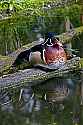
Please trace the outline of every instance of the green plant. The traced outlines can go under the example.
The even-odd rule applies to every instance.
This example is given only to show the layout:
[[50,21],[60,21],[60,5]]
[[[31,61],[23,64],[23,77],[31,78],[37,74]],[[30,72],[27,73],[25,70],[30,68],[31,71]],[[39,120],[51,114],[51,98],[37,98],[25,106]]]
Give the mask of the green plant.
[[[4,55],[13,51],[22,45],[27,44],[25,43],[31,42],[36,39],[36,36],[37,34],[34,29],[37,28],[38,32],[42,34],[43,34],[48,31],[52,31],[57,33],[58,34],[65,32],[65,18],[68,16],[70,20],[74,27],[77,27],[81,25],[80,19],[81,7],[77,4],[73,4],[72,6],[62,7],[58,8],[54,7],[50,9],[43,9],[43,4],[47,4],[49,0],[21,0],[18,5],[16,2],[16,0],[9,0],[6,2],[10,2],[11,4],[9,5],[13,5],[13,8],[15,8],[17,7],[18,9],[15,10],[15,12],[9,14],[8,18],[5,18],[1,19],[0,24],[0,53],[2,53]],[[3,8],[4,11],[2,11],[3,13],[6,9]],[[50,0],[51,3],[54,0]],[[18,6],[19,6],[20,6],[19,9]],[[11,18],[10,16],[11,14]]]

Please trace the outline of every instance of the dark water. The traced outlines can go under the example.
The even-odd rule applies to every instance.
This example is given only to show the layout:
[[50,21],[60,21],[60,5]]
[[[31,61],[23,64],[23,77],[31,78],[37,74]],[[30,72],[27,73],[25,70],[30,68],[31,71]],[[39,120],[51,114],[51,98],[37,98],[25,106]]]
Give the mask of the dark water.
[[[16,92],[13,100],[15,100],[15,102],[11,102],[10,95],[12,95],[13,94],[6,93],[6,97],[5,94],[5,92],[1,93],[4,95],[2,101],[1,101],[2,103],[10,101],[9,103],[5,105],[1,105],[0,118],[0,125],[82,125],[83,123],[83,105],[81,105],[81,97],[80,88],[81,84],[80,77],[80,73],[72,73],[74,74],[69,74],[64,78],[58,78],[49,80],[44,83],[41,84],[34,87],[24,88],[23,88],[20,93],[20,90]],[[60,98],[58,97],[63,97],[65,98]],[[67,96],[64,96],[65,95]]]

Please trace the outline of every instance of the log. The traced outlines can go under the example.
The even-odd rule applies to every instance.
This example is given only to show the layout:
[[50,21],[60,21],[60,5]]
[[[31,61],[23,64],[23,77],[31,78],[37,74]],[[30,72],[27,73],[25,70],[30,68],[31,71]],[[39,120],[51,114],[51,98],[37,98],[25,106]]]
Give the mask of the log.
[[12,74],[10,74],[3,76],[0,77],[0,90],[5,89],[13,88],[17,88],[27,86],[31,86],[42,83],[43,82],[46,80],[56,77],[60,77],[66,75],[67,75],[67,73],[77,70],[81,67],[79,67],[79,62],[80,58],[78,57],[74,57],[76,58],[71,58],[73,59],[69,60],[61,67],[60,68],[50,72],[46,72],[38,69],[33,68],[31,69],[27,69],[16,72]]
[[[8,74],[11,68],[11,66],[14,61],[19,53],[27,49],[28,49],[33,46],[42,43],[40,42],[40,43],[37,41],[33,42],[29,44],[24,46],[11,54],[7,56],[0,56],[0,77],[1,75],[0,80],[0,89],[15,88],[22,87],[26,85],[29,86],[41,83],[44,81],[54,77],[58,77],[63,76],[72,71],[77,70],[78,70],[80,66],[79,61],[80,60],[79,57],[76,57],[70,60],[68,60],[66,64],[61,68],[51,72],[50,74],[50,72],[46,72],[38,69],[32,68],[34,69],[28,69],[19,71],[14,73],[12,71],[12,74]],[[64,33],[61,35],[59,35],[59,36],[62,41],[62,38],[64,42],[70,42],[73,36],[76,35],[77,35],[77,36],[83,32],[83,27],[79,27],[81,28],[76,28],[75,30],[75,34],[71,36],[68,34]]]

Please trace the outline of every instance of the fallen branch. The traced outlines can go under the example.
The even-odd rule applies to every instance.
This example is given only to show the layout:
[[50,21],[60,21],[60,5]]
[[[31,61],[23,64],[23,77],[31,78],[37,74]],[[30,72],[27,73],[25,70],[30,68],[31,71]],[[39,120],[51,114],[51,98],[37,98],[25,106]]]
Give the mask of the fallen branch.
[[17,88],[27,86],[31,86],[42,83],[43,82],[46,80],[56,77],[60,77],[65,75],[70,72],[77,70],[80,68],[79,65],[79,60],[80,58],[78,57],[74,57],[76,58],[72,58],[72,59],[67,61],[67,63],[63,65],[63,66],[56,70],[55,71],[47,72],[37,69],[33,68],[34,69],[30,69],[22,70],[12,74],[9,74],[5,76],[0,77],[0,89],[5,89],[9,88],[7,89],[12,88]]

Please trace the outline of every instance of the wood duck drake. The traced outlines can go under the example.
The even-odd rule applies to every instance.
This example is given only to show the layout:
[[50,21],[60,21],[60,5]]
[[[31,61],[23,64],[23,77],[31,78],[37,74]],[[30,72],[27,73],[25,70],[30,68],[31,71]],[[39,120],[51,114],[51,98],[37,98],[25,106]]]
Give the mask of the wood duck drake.
[[62,44],[59,40],[59,38],[52,36],[54,37],[52,37],[48,39],[47,40],[45,44],[44,54],[42,55],[44,55],[45,63],[48,64],[59,64],[63,63],[67,61],[67,57],[66,52],[65,52]]
[[13,64],[13,66],[15,66],[19,65],[24,62],[29,63],[27,62],[31,62],[33,65],[33,66],[37,64],[41,64],[42,63],[46,65],[52,66],[56,67],[55,66],[59,67],[60,66],[65,62],[67,61],[67,56],[63,46],[61,42],[60,42],[58,37],[54,37],[54,33],[48,33],[45,35],[45,39],[44,42],[33,47],[27,50],[20,53]]

